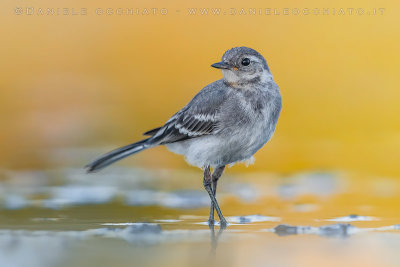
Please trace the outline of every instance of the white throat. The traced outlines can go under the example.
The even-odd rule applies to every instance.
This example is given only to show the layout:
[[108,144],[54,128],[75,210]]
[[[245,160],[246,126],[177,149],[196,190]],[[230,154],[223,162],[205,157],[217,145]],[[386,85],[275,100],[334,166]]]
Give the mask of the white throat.
[[269,72],[264,70],[262,73],[256,72],[252,74],[242,73],[235,71],[227,69],[223,69],[222,72],[224,76],[225,81],[231,84],[244,83],[245,83],[259,77],[261,83],[265,83],[273,79],[272,74]]

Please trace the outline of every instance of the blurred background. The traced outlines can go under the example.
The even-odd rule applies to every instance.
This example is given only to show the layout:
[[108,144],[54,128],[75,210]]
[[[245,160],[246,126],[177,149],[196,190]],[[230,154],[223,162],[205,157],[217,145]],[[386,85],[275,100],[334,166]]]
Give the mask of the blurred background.
[[265,265],[267,257],[271,266],[398,266],[400,207],[400,125],[399,121],[400,107],[400,53],[399,2],[392,0],[378,1],[254,1],[129,1],[3,0],[0,4],[0,148],[0,266],[12,266],[56,266],[141,265],[201,265],[209,249],[216,250],[215,232],[209,230],[206,223],[210,201],[202,188],[201,171],[186,164],[183,158],[160,147],[137,154],[95,175],[86,175],[82,167],[96,157],[112,149],[141,139],[143,132],[161,125],[206,85],[223,77],[221,72],[209,66],[219,60],[226,49],[238,46],[248,46],[260,52],[266,59],[283,96],[283,109],[273,139],[255,155],[255,164],[249,167],[237,165],[227,170],[219,185],[218,198],[231,226],[223,234],[218,249],[224,261],[219,266]]
[[[204,86],[222,77],[221,72],[209,66],[220,59],[224,51],[235,46],[250,46],[264,55],[282,92],[284,105],[275,136],[269,144],[256,154],[256,164],[250,169],[235,167],[230,171],[270,171],[283,173],[314,169],[354,170],[383,175],[399,175],[398,160],[400,156],[400,132],[398,100],[400,96],[399,56],[400,32],[396,10],[400,7],[396,1],[363,1],[335,1],[334,6],[331,2],[305,1],[300,4],[294,1],[252,2],[227,1],[216,4],[211,1],[199,2],[175,1],[167,3],[154,1],[59,1],[3,1],[1,7],[0,94],[0,114],[3,127],[0,134],[1,166],[6,168],[23,169],[49,168],[65,160],[60,153],[66,149],[120,146],[139,139],[144,131],[161,125],[173,114],[182,107]],[[172,155],[163,148],[157,148],[140,154],[121,163],[132,165],[189,168],[180,156]],[[283,15],[283,8],[310,8],[330,8],[338,13],[342,7],[347,13],[341,15]],[[60,8],[64,7],[68,8],[69,15],[41,15],[39,8]],[[351,16],[347,8],[363,8],[365,13],[384,7],[383,16],[378,9],[376,15],[357,15],[356,10]],[[248,8],[259,8],[271,8],[271,15],[251,15]],[[118,7],[124,12],[128,8],[139,9],[142,15],[117,15]],[[223,9],[220,15],[212,15],[212,7]],[[75,162],[76,166],[83,166],[90,158],[80,158],[81,162]],[[200,15],[201,8],[210,8],[209,15]],[[77,14],[86,7],[86,15],[73,15],[72,7]],[[14,9],[21,6],[24,10],[20,16]],[[197,14],[191,16],[188,10],[197,8]],[[236,9],[236,15],[230,15],[230,8]],[[163,8],[167,10],[167,15],[160,14]],[[281,12],[274,16],[274,7]],[[243,7],[246,14],[238,15]],[[113,14],[107,15],[108,7]],[[156,15],[151,8],[157,8]]]

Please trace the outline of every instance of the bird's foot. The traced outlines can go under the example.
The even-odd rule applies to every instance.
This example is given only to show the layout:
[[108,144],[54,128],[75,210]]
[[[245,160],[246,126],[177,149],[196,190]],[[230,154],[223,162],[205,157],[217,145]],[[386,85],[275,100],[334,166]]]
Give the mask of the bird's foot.
[[215,220],[213,218],[209,218],[208,223],[209,226],[214,226],[215,224]]
[[225,218],[222,218],[220,221],[220,228],[222,229],[226,229],[228,225],[228,224]]

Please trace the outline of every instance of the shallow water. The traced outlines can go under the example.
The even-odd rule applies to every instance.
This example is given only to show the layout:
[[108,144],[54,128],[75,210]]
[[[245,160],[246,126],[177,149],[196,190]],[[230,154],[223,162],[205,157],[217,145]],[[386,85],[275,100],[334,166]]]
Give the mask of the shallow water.
[[229,224],[227,230],[221,230],[218,225],[210,228],[207,223],[210,202],[202,186],[201,171],[161,170],[148,170],[137,168],[113,167],[98,174],[88,175],[80,169],[65,169],[29,172],[3,171],[0,181],[0,266],[189,266],[219,265],[227,266],[399,266],[400,232],[400,181],[394,178],[330,172],[312,172],[286,176],[264,173],[231,174],[230,169],[221,179],[217,196]]

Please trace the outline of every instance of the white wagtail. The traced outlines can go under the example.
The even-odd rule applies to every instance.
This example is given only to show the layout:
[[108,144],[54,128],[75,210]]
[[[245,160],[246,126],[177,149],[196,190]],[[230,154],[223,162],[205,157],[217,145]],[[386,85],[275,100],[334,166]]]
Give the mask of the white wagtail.
[[[102,156],[86,166],[89,172],[99,170],[117,161],[146,149],[164,144],[173,152],[184,155],[188,163],[204,169],[203,184],[211,199],[211,205],[209,223],[214,225],[214,207],[219,215],[221,228],[226,226],[226,221],[222,214],[215,196],[218,180],[221,176],[226,165],[251,160],[253,155],[271,138],[275,130],[282,105],[280,90],[273,78],[266,61],[261,54],[251,48],[243,47],[235,47],[225,52],[221,61],[210,66],[222,70],[224,78],[216,81],[206,86],[184,107],[174,115],[162,126],[146,132],[143,134],[151,137],[140,141],[114,150]],[[215,168],[211,176],[210,167]]]

